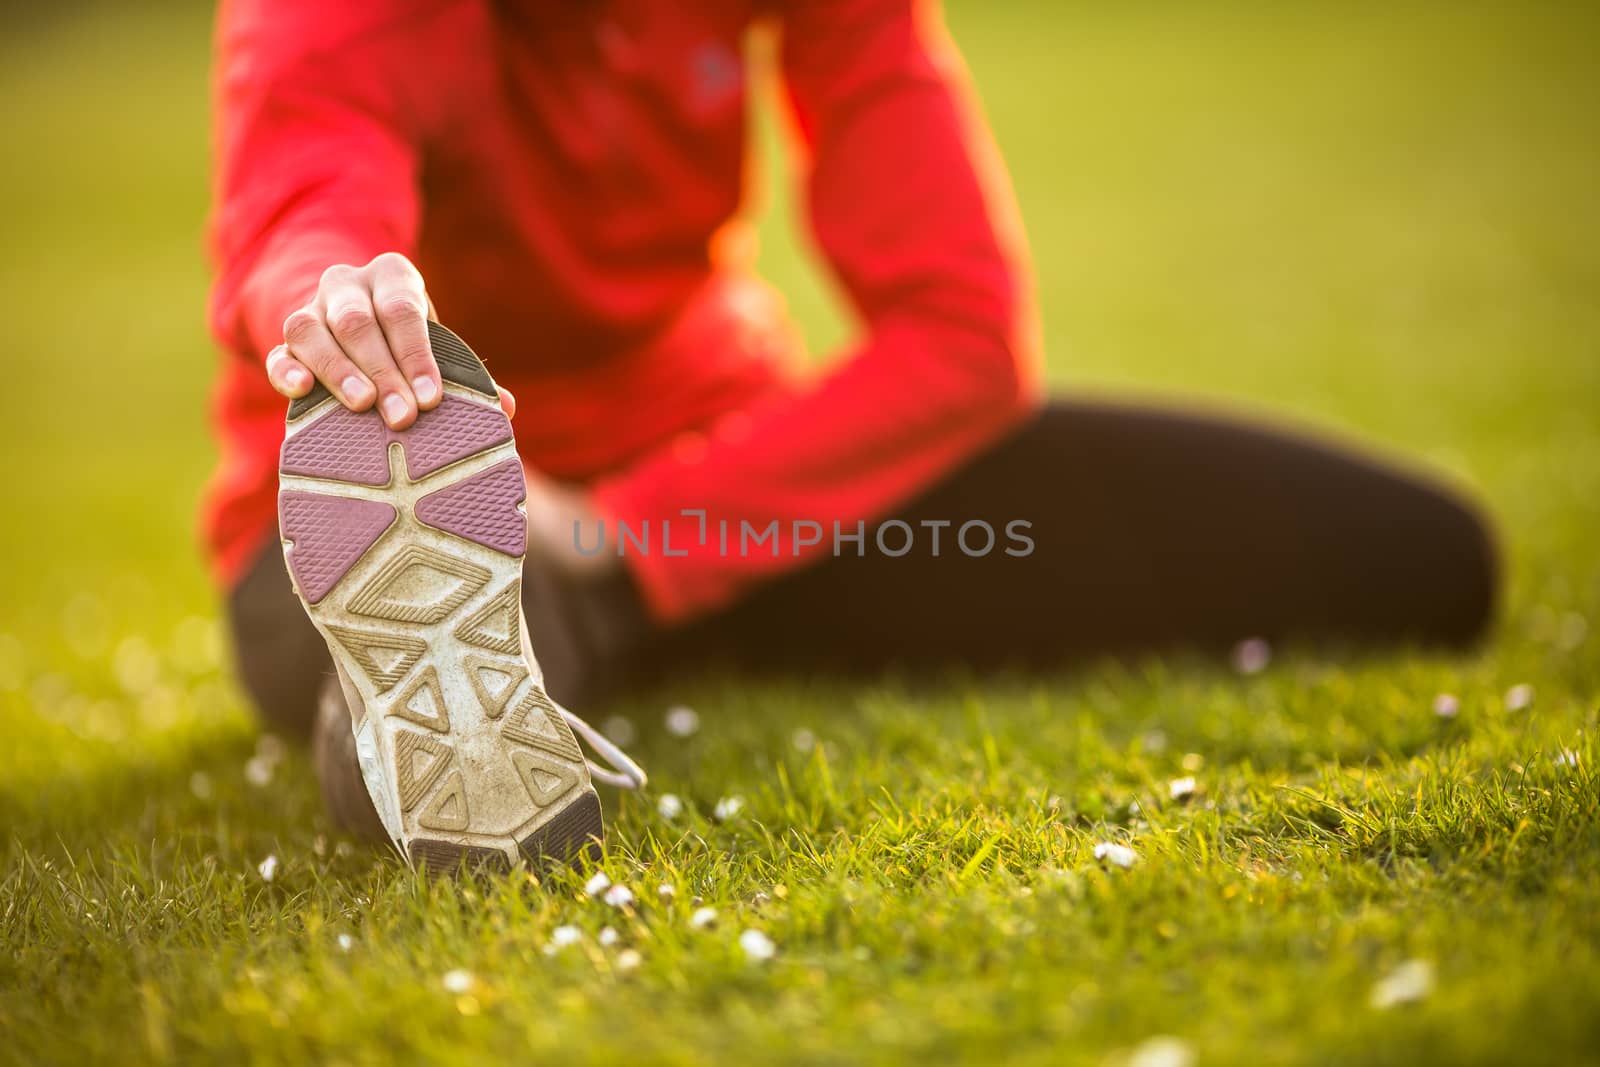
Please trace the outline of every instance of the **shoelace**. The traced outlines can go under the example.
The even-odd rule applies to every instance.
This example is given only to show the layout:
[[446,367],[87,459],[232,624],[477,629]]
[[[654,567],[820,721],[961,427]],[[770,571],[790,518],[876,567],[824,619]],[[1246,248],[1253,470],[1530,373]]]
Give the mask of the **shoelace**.
[[586,757],[586,762],[591,778],[620,789],[640,790],[647,784],[647,776],[642,768],[620,748],[580,717],[558,704],[558,709],[569,726],[601,756],[611,767],[604,767]]

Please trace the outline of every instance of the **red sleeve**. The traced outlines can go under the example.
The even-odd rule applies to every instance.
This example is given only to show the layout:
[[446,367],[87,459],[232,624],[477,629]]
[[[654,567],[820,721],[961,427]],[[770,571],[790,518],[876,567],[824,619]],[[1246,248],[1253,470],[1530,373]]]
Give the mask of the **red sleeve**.
[[[725,555],[713,535],[705,544],[680,544],[692,523],[675,522],[672,558],[658,550],[628,557],[652,610],[664,620],[682,619],[724,604],[751,583],[831,548],[834,522],[848,533],[902,503],[1020,420],[1036,403],[1036,332],[1028,267],[1007,177],[966,88],[964,72],[933,7],[908,0],[800,0],[785,11],[782,22],[784,75],[807,149],[806,189],[815,237],[866,324],[864,340],[813,385],[742,420],[737,438],[717,433],[698,455],[667,449],[596,490],[601,513],[638,529],[642,520],[676,519],[681,508],[704,508],[712,524],[725,519],[735,534]],[[741,521],[760,531],[776,519],[781,540],[775,555],[764,545],[740,557],[735,538]],[[793,521],[822,523],[823,543],[796,551]]]
[[302,0],[227,0],[218,16],[215,75],[216,174],[210,239],[217,279],[211,296],[211,326],[220,344],[234,353],[259,360],[282,339],[283,319],[313,294],[323,269],[337,263],[363,264],[382,251],[411,252],[419,223],[417,125],[426,112],[405,94],[417,68],[426,20],[405,0],[346,5]]

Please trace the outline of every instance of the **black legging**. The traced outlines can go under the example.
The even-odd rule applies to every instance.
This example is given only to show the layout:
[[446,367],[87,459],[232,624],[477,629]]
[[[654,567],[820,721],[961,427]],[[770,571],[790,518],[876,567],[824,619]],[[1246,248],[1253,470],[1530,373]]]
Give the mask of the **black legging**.
[[[894,513],[916,534],[905,556],[884,555],[868,527],[864,557],[854,548],[778,578],[718,615],[641,641],[594,641],[553,632],[548,601],[529,605],[530,626],[553,694],[579,707],[591,679],[627,668],[650,673],[717,662],[738,668],[876,670],[888,666],[1047,666],[1107,653],[1132,653],[1178,646],[1223,648],[1244,637],[1463,645],[1482,635],[1492,617],[1498,582],[1496,549],[1485,523],[1472,507],[1436,484],[1324,441],[1226,418],[1110,403],[1055,401],[1031,422]],[[270,722],[290,732],[303,732],[328,655],[291,593],[275,542],[229,598],[242,676]],[[955,543],[957,525],[985,520],[999,537],[992,552],[970,558]],[[1006,555],[1006,526],[1024,519],[1034,549],[1024,557]],[[596,663],[586,648],[624,649],[623,662]],[[529,595],[551,587],[552,576],[528,574]],[[936,558],[927,521],[945,521]],[[890,551],[900,552],[905,535],[897,529],[883,538]],[[981,530],[975,527],[968,547],[981,548]],[[560,619],[591,611],[579,605]]]

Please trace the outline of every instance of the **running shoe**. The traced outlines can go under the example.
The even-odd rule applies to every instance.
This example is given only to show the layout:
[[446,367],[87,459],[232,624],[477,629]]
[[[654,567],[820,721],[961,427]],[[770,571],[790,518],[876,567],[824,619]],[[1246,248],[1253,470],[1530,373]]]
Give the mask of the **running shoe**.
[[[390,430],[375,411],[351,412],[322,387],[290,403],[280,461],[279,527],[287,565],[296,593],[330,650],[347,705],[362,779],[385,832],[412,865],[438,871],[463,866],[566,863],[597,852],[604,833],[595,780],[637,789],[645,776],[626,755],[548,696],[524,623],[521,593],[527,534],[523,468],[493,381],[480,359],[451,331],[430,322],[430,342],[444,382],[441,402],[404,430]],[[574,736],[574,729],[609,761],[610,771],[586,760]]]

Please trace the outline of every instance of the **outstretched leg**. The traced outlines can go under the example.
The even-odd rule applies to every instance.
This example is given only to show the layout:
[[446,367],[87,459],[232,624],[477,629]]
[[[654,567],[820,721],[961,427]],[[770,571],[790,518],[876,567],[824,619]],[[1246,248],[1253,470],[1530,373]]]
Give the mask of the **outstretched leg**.
[[[847,551],[779,579],[723,613],[672,633],[649,636],[642,610],[623,579],[594,588],[530,568],[523,586],[551,693],[582,706],[633,667],[650,674],[717,661],[758,669],[814,668],[875,669],[888,665],[1054,665],[1105,653],[1134,653],[1178,646],[1224,648],[1245,636],[1465,645],[1481,635],[1492,617],[1498,582],[1496,550],[1485,522],[1472,507],[1438,484],[1326,441],[1234,419],[1121,404],[1056,401],[1025,426],[895,513],[913,532],[911,551],[894,557],[879,549],[869,527],[863,557]],[[270,725],[292,736],[307,733],[320,684],[331,669],[325,647],[291,594],[275,545],[232,593],[230,606],[244,682]],[[997,534],[994,548],[977,558],[964,554],[956,537],[961,523],[982,520]],[[1028,523],[1029,555],[1008,556],[1006,527],[1016,519]],[[905,538],[898,529],[884,540],[897,553]],[[985,541],[976,527],[967,544],[976,551]]]
[[[1494,543],[1480,514],[1447,489],[1416,475],[1316,438],[1229,418],[1117,404],[1055,401],[1037,418],[896,513],[916,534],[911,552],[894,558],[875,545],[870,523],[863,558],[847,543],[844,553],[778,580],[722,614],[678,633],[659,651],[661,664],[716,658],[751,667],[833,666],[871,668],[893,663],[1052,664],[1097,654],[1135,652],[1173,646],[1224,647],[1245,636],[1462,645],[1482,634],[1492,616],[1498,577]],[[996,548],[976,559],[954,541],[958,526],[973,519],[986,521],[997,533]],[[1007,523],[1024,520],[1034,549],[1021,558],[1005,554]],[[899,551],[906,537],[898,528],[885,538],[890,551]],[[934,555],[931,523],[942,523],[939,552]],[[980,548],[985,537],[974,527],[968,545]]]

